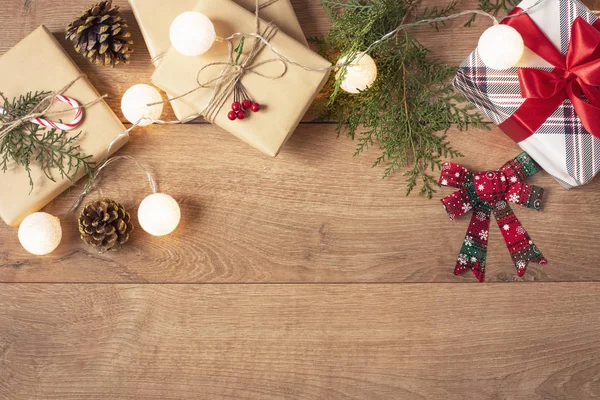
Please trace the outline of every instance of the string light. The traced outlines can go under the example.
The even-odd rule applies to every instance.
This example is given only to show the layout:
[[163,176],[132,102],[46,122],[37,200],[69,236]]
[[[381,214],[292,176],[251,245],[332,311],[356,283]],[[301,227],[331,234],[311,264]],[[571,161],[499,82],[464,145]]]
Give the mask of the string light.
[[524,50],[524,43],[522,38],[517,30],[507,25],[495,25],[484,31],[479,40],[477,51],[481,59],[486,66],[498,70],[508,69],[517,65],[523,54]]
[[[367,54],[362,53],[354,58],[347,68],[340,86],[340,88],[349,93],[356,94],[369,88],[375,81],[377,77],[377,67],[375,62],[372,57]],[[343,57],[338,61],[338,65],[346,64],[347,57]],[[336,75],[336,79],[338,79],[342,73],[341,68]]]
[[180,221],[180,208],[176,200],[167,194],[159,193],[154,193],[145,198],[140,205],[138,211],[138,220],[142,228],[148,233],[155,236],[163,236],[172,233],[177,227]]
[[19,240],[24,249],[30,253],[36,255],[45,255],[50,253],[56,249],[60,243],[62,238],[62,231],[60,221],[57,217],[43,212],[36,212],[26,217],[19,226],[18,235]]
[[212,22],[206,15],[193,11],[188,11],[181,14],[174,19],[170,27],[170,40],[173,47],[180,53],[185,56],[198,56],[203,54],[210,49],[216,39],[216,33]]
[[146,84],[138,84],[129,88],[122,97],[121,104],[122,113],[127,120],[133,124],[143,126],[152,124],[153,120],[160,118],[163,111],[162,97],[156,88]]
[[86,196],[92,191],[101,171],[108,166],[120,160],[126,159],[134,162],[145,175],[153,193],[145,198],[140,205],[138,211],[138,221],[143,229],[147,232],[155,236],[162,236],[167,235],[173,232],[179,224],[181,216],[180,208],[176,200],[164,193],[158,193],[157,185],[151,173],[140,163],[134,157],[127,155],[111,157],[98,166],[82,192],[75,200],[69,212],[70,213],[74,212],[78,207]]

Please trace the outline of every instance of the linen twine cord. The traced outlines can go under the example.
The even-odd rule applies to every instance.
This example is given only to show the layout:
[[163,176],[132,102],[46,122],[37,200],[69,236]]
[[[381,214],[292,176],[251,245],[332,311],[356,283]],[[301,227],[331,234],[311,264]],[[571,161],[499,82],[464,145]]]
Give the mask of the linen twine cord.
[[158,193],[157,185],[155,180],[150,172],[138,161],[133,156],[127,155],[120,155],[107,159],[95,169],[93,174],[86,184],[83,190],[75,200],[66,215],[69,215],[76,211],[79,206],[82,202],[86,195],[90,193],[95,187],[94,183],[96,182],[99,175],[102,170],[114,162],[125,159],[133,161],[145,174],[153,194]]
[[[58,91],[52,92],[45,96],[40,102],[36,104],[28,114],[22,117],[9,121],[0,124],[0,141],[13,130],[24,124],[28,123],[32,120],[44,117],[55,115],[62,114],[73,109],[73,108],[58,110],[49,112],[50,107],[58,100],[56,96],[60,96],[85,75],[79,75]],[[101,101],[108,95],[103,95],[87,103],[78,106],[76,110],[84,109]],[[3,111],[10,115],[10,109]]]
[[[273,4],[277,3],[280,0],[268,0],[255,7],[255,12],[263,9],[268,7]],[[165,56],[166,52],[162,52],[151,59],[151,61],[153,64],[160,60]]]

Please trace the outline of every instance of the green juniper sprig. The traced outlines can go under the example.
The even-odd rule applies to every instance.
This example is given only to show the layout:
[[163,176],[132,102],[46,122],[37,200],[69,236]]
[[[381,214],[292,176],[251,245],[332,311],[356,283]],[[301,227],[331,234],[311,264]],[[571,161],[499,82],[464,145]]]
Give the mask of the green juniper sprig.
[[[509,13],[514,7],[516,7],[520,0],[478,0],[478,9],[489,13],[496,16],[501,12]],[[465,23],[465,27],[469,27],[475,21],[477,14],[473,14],[471,18]]]
[[[34,184],[31,174],[32,162],[36,163],[48,179],[54,181],[53,172],[57,170],[61,178],[68,178],[73,181],[82,169],[87,174],[91,176],[95,162],[91,161],[92,156],[83,154],[80,147],[76,143],[82,132],[71,136],[67,132],[55,129],[48,129],[32,123],[25,123],[11,130],[0,141],[0,168],[3,172],[7,171],[11,162],[21,165],[27,172],[31,189],[33,191]],[[29,114],[50,92],[30,92],[10,100],[0,93],[5,113],[0,113],[0,123],[8,123]]]
[[[378,66],[378,78],[370,88],[358,94],[349,94],[339,90],[347,67],[342,67],[338,73],[331,76],[324,89],[324,95],[318,104],[321,113],[318,120],[336,120],[338,135],[342,133],[357,141],[356,156],[371,147],[378,147],[381,152],[372,166],[384,166],[384,178],[403,168],[407,181],[407,196],[420,181],[419,193],[431,197],[438,185],[430,173],[441,168],[442,158],[462,156],[460,152],[452,148],[445,134],[451,126],[457,126],[461,131],[469,127],[488,128],[482,116],[474,111],[474,107],[454,91],[450,81],[456,70],[456,66],[446,65],[432,58],[427,50],[409,31],[402,31],[397,36],[378,45],[370,53]],[[352,59],[371,44],[403,23],[407,23],[411,14],[428,19],[449,15],[457,4],[453,0],[447,7],[424,10],[420,16],[414,9],[417,0],[321,0],[334,26],[325,37],[311,40],[323,56],[335,63],[342,55]]]

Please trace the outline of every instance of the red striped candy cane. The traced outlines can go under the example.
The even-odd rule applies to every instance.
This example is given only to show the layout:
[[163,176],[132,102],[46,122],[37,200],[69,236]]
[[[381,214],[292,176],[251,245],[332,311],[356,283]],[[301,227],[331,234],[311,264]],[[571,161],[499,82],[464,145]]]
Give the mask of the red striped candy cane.
[[[72,98],[58,94],[54,97],[59,102],[67,104],[73,108],[76,112],[73,120],[69,123],[62,123],[56,122],[42,118],[35,118],[31,120],[31,122],[45,127],[67,131],[71,130],[75,128],[81,123],[83,116],[83,111],[78,102]],[[6,110],[0,107],[0,113],[5,114]]]

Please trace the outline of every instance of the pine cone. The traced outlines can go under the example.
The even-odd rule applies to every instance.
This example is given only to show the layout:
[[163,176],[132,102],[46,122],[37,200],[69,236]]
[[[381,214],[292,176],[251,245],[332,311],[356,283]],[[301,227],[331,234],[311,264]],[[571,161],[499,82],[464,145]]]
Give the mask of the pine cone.
[[122,62],[129,65],[130,54],[134,50],[130,48],[133,43],[130,39],[131,35],[126,29],[128,26],[126,22],[120,15],[118,6],[111,8],[113,0],[106,0],[94,5],[75,21],[68,25],[66,32],[66,38],[72,42],[76,51],[85,56],[92,62],[102,65],[109,65],[113,67]]
[[96,248],[101,253],[111,250],[118,250],[129,238],[130,234],[133,230],[133,226],[130,220],[130,216],[120,204],[110,199],[104,198],[88,203],[83,209],[78,220],[79,230],[81,239],[86,243]]

